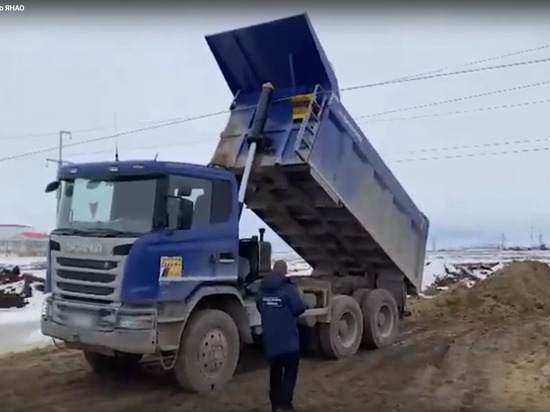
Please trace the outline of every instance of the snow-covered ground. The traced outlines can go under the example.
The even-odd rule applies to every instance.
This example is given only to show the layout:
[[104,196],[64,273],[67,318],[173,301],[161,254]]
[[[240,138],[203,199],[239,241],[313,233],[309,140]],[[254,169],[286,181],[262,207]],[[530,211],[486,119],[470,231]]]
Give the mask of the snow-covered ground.
[[[475,269],[467,269],[477,278],[482,279],[509,262],[516,260],[532,259],[550,263],[550,251],[503,251],[484,249],[476,249],[472,250],[463,250],[428,252],[427,254],[423,280],[423,288],[431,285],[436,277],[455,272],[469,264],[473,265]],[[51,339],[44,337],[40,331],[40,312],[44,295],[35,289],[32,297],[28,299],[28,304],[22,308],[0,309],[0,355],[10,352],[22,351],[51,344]],[[34,257],[0,257],[0,267],[8,265],[18,265],[22,272],[29,273],[42,278],[45,276],[45,259]],[[274,252],[272,260],[283,259],[288,263],[290,275],[297,276],[308,276],[311,272],[311,267],[295,254],[291,252]],[[8,286],[17,289],[22,288],[24,282],[17,282]],[[0,285],[0,289],[6,289],[5,285]]]

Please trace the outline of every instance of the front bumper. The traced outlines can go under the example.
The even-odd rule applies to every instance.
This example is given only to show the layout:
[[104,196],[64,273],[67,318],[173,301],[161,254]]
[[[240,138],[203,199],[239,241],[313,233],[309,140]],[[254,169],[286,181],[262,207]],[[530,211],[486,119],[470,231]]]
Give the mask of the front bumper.
[[[140,354],[154,354],[157,350],[156,312],[150,308],[147,312],[143,309],[131,311],[126,308],[107,308],[94,305],[46,299],[42,310],[41,321],[41,330],[44,335],[64,341],[69,347],[96,351],[109,354],[115,351]],[[82,313],[90,313],[93,320],[102,320],[101,327],[97,324],[84,327],[71,324],[65,321],[61,313],[67,314]],[[143,323],[144,316],[150,317],[150,322]],[[108,316],[104,316],[104,312],[108,312]],[[133,319],[138,320],[132,324]],[[97,313],[97,318],[93,317]]]

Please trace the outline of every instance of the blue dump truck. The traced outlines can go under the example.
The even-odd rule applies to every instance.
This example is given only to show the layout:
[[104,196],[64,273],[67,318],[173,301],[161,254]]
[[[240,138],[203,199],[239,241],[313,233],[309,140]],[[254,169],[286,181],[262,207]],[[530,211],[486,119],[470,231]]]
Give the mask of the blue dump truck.
[[295,280],[309,309],[300,318],[305,350],[320,357],[336,359],[353,355],[362,347],[374,349],[390,345],[398,335],[407,297],[420,289],[429,223],[341,104],[337,79],[306,14],[208,36],[207,43],[234,97],[227,123],[209,165],[159,161],[114,161],[72,164],[60,168],[57,179],[46,187],[46,192],[60,191],[57,225],[49,240],[46,298],[41,315],[41,333],[64,342],[68,347],[82,350],[92,370],[100,374],[136,365],[144,355],[157,355],[165,370],[172,370],[183,390],[205,393],[220,389],[232,378],[241,352],[261,335],[261,320],[254,303],[261,277],[271,269],[272,252],[263,230],[251,238],[239,238],[239,220],[245,206],[252,211],[313,267],[312,275]]

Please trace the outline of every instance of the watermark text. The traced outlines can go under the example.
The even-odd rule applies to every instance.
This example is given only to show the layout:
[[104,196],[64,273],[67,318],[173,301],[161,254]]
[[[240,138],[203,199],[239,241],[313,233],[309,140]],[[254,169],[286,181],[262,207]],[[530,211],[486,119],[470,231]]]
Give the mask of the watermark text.
[[0,12],[21,12],[25,11],[25,6],[20,4],[3,4],[5,5],[0,5]]

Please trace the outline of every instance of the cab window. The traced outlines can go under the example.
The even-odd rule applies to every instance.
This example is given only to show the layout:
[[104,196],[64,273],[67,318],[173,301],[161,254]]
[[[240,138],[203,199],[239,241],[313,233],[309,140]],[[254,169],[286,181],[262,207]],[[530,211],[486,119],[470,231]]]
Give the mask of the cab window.
[[168,217],[168,228],[184,230],[212,224],[226,223],[230,220],[233,210],[233,199],[232,186],[229,181],[220,179],[205,179],[186,176],[171,175],[169,178],[169,187],[167,207]]
[[212,195],[212,184],[209,180],[191,177],[172,175],[174,176],[170,176],[169,183],[167,210],[168,214],[168,227],[171,229],[187,229],[209,224]]

